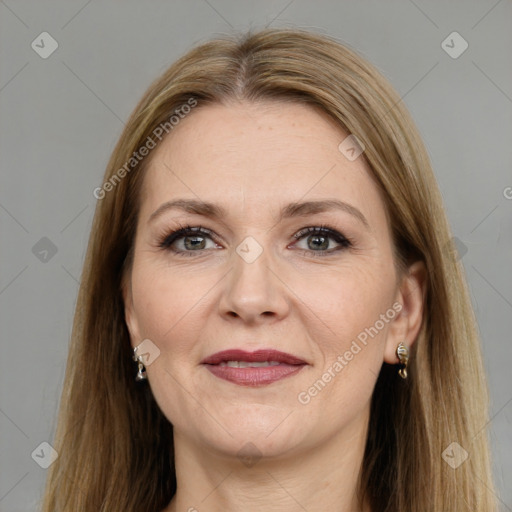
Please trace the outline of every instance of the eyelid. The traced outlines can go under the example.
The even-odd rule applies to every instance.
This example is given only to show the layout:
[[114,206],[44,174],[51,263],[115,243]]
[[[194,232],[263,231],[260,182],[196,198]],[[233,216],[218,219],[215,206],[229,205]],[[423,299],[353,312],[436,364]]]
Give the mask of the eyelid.
[[350,239],[336,229],[324,224],[310,226],[302,229],[292,236],[295,238],[300,239],[309,234],[324,234],[336,239],[337,238],[348,243],[352,243]]
[[334,240],[339,245],[336,248],[324,251],[316,251],[308,249],[298,249],[309,255],[316,257],[326,257],[339,251],[352,248],[354,244],[352,240],[339,230],[324,224],[304,228],[292,236],[297,239],[297,243],[309,235],[322,235]]
[[157,233],[158,246],[165,249],[177,239],[188,236],[193,236],[193,233],[197,233],[198,236],[203,235],[207,235],[213,239],[218,238],[213,231],[201,225],[193,226],[187,224],[183,225],[178,222],[178,227],[175,229],[164,228],[158,235]]
[[[217,244],[218,236],[211,230],[200,225],[192,226],[188,224],[182,226],[178,221],[178,228],[170,230],[166,229],[158,236],[158,247],[165,250],[181,255],[185,254],[190,255],[195,252],[201,253],[207,249],[200,249],[196,251],[189,251],[175,250],[170,248],[175,241],[196,234],[200,236],[208,237]],[[306,227],[292,235],[298,242],[308,235],[326,235],[332,239],[341,246],[337,248],[326,251],[316,251],[305,249],[296,249],[315,256],[328,255],[342,249],[350,248],[354,245],[352,240],[343,233],[334,228],[324,224],[319,224]]]

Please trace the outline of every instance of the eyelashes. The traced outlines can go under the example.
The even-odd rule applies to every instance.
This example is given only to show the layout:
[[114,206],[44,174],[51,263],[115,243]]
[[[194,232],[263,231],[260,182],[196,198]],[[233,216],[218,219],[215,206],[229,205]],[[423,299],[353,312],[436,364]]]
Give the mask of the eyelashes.
[[[202,226],[183,225],[179,224],[180,228],[170,231],[164,231],[158,238],[158,247],[163,250],[171,252],[179,256],[183,256],[187,257],[196,255],[195,253],[201,254],[208,249],[203,248],[190,250],[179,250],[173,247],[174,243],[179,240],[185,238],[195,239],[196,243],[192,246],[198,247],[201,243],[201,239],[209,239],[215,242],[215,234],[210,230]],[[317,239],[330,245],[329,239],[333,240],[340,245],[334,249],[326,250],[319,250],[297,249],[309,255],[323,257],[330,255],[341,250],[353,247],[353,242],[347,237],[333,228],[323,225],[314,226],[305,228],[293,235],[293,238],[299,241],[305,238]]]
[[[189,225],[182,226],[179,224],[180,228],[170,232],[165,232],[159,237],[158,246],[162,249],[181,255],[184,253],[193,253],[202,251],[203,249],[191,251],[176,250],[172,246],[176,240],[187,237],[194,238],[206,238],[214,239],[214,234],[208,229],[201,226],[195,226],[193,227]],[[187,256],[191,256],[194,254],[184,254]]]
[[325,251],[316,251],[304,249],[297,249],[304,251],[306,254],[314,256],[328,256],[335,252],[352,247],[353,247],[353,242],[347,237],[335,229],[322,224],[318,226],[304,228],[293,236],[297,240],[307,239],[310,237],[317,237],[322,238],[328,241],[330,238],[340,245],[333,249]]

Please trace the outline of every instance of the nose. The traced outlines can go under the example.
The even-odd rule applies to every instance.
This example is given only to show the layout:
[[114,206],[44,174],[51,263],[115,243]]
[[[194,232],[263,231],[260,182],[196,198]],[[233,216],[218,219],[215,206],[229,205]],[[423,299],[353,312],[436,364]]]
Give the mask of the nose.
[[[249,324],[267,321],[266,318],[282,319],[288,313],[289,305],[287,298],[287,287],[279,271],[278,264],[271,256],[269,250],[260,245],[256,254],[250,252],[257,250],[253,244],[248,251],[239,250],[233,253],[233,264],[224,281],[224,286],[219,304],[220,314],[226,317],[236,317]],[[254,260],[254,256],[262,249],[261,253]]]

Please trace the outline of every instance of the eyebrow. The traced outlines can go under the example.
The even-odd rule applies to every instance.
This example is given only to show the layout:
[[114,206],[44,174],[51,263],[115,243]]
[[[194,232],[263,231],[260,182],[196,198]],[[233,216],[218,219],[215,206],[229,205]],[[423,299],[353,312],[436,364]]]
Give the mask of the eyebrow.
[[[278,221],[288,218],[307,216],[334,210],[340,210],[350,214],[356,218],[368,229],[370,229],[368,221],[359,209],[345,202],[335,199],[326,199],[317,201],[295,202],[290,203],[281,210]],[[163,204],[152,213],[148,219],[148,223],[154,220],[165,212],[171,209],[178,209],[188,213],[195,214],[215,219],[221,219],[228,216],[227,210],[223,207],[214,203],[190,199],[176,199]]]

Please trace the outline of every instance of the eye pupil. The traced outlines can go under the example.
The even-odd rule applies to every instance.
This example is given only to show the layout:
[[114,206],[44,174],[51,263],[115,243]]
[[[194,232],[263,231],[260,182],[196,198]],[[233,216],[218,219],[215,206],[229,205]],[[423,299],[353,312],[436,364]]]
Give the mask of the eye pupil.
[[317,240],[321,240],[323,241],[319,244],[314,244],[314,247],[327,249],[329,245],[329,238],[322,235],[313,235],[309,237],[310,241],[315,239]]
[[[192,249],[196,248],[203,249],[205,245],[205,239],[202,237],[197,237],[187,236],[189,237],[185,237],[185,239],[184,244],[187,249]],[[188,241],[192,241],[191,245],[187,244]]]

